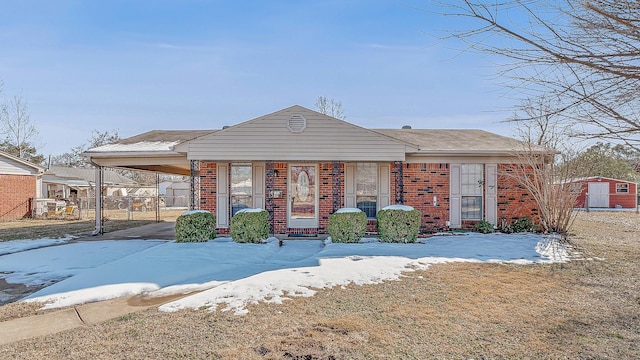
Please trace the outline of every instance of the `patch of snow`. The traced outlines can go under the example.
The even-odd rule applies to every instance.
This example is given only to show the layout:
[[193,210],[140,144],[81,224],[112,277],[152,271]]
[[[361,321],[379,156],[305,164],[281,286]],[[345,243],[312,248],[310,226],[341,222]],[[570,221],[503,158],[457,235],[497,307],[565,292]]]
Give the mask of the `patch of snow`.
[[397,204],[398,205],[390,205],[383,208],[382,210],[397,210],[410,211],[414,210],[414,208],[410,206],[405,205],[401,205]]
[[72,239],[70,236],[65,238],[61,238],[53,239],[45,238],[30,240],[20,240],[4,241],[0,242],[0,256],[14,253],[44,247],[65,243]]
[[43,310],[71,306],[83,303],[102,301],[124,296],[129,296],[151,291],[159,289],[156,284],[148,283],[128,283],[124,284],[120,284],[106,285],[64,292],[35,298],[28,298],[24,302],[41,302],[46,304],[42,308]]
[[338,209],[335,213],[357,213],[362,212],[362,210],[358,208],[340,208],[342,209]]
[[256,213],[265,211],[267,211],[261,208],[245,208],[238,211],[236,212],[239,213]]
[[109,144],[94,148],[90,149],[91,152],[127,152],[150,151],[172,151],[174,146],[180,143],[176,141],[172,142],[163,141],[147,142],[142,142],[131,144]]
[[568,250],[565,245],[560,242],[560,238],[554,234],[549,236],[545,236],[536,246],[536,251],[544,257],[548,258],[550,262],[565,262],[570,260],[570,255]]
[[361,243],[347,244],[316,240],[284,240],[281,247],[277,238],[269,238],[265,244],[242,244],[234,242],[229,238],[220,238],[204,243],[181,243],[156,240],[96,241],[63,244],[8,254],[0,257],[0,276],[9,281],[46,287],[28,297],[29,301],[47,301],[47,309],[143,293],[148,296],[163,296],[203,291],[162,307],[163,311],[174,311],[185,308],[218,307],[241,314],[246,312],[245,306],[258,301],[281,302],[294,296],[312,296],[317,289],[352,284],[366,284],[398,279],[402,273],[426,268],[431,264],[450,262],[488,262],[524,264],[567,260],[558,249],[565,249],[550,238],[535,234],[487,234],[469,233],[464,236],[437,236],[421,239],[422,243],[410,244],[384,243],[374,238],[363,238]]
[[402,272],[413,271],[417,269],[426,269],[428,265],[419,261],[398,257],[365,257],[352,256],[343,258],[320,259],[319,266],[277,270],[266,272],[225,284],[203,292],[160,306],[161,311],[173,312],[184,309],[198,309],[204,307],[208,307],[214,310],[221,304],[226,304],[224,311],[232,310],[239,315],[247,313],[246,305],[264,301],[267,297],[271,303],[281,303],[293,296],[313,297],[317,289],[339,286],[345,286],[352,283],[357,285],[374,284],[384,281],[399,279]]
[[197,213],[210,213],[210,211],[204,210],[189,210],[184,212],[180,215],[189,215]]

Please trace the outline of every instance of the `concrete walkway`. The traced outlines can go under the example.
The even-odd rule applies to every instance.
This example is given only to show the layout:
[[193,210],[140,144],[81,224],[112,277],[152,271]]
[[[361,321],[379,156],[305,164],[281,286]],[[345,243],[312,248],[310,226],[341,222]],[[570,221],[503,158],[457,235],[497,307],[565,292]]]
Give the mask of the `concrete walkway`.
[[0,322],[0,346],[25,339],[29,339],[52,334],[88,325],[100,323],[115,318],[147,309],[151,307],[157,307],[163,304],[191,294],[158,298],[145,298],[140,295],[127,298],[121,298],[79,305],[72,308],[49,312],[42,314]]
[[[95,324],[166,303],[188,295],[182,295],[163,298],[145,298],[140,295],[127,298],[122,298],[79,305],[72,308],[49,312],[42,314],[0,322],[0,345],[7,344],[18,341],[53,334],[91,324]],[[161,222],[133,228],[110,232],[100,235],[83,237],[73,240],[78,241],[145,239],[175,240],[175,222]]]

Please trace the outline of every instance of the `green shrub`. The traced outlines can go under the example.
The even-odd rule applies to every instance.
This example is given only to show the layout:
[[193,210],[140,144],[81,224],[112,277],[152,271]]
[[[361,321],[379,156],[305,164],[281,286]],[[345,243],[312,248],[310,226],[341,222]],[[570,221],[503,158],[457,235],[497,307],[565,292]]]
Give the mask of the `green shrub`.
[[215,223],[215,219],[214,215],[207,211],[190,211],[184,213],[177,218],[175,228],[177,242],[205,242],[216,237]]
[[360,241],[365,234],[367,226],[367,219],[365,213],[359,209],[341,209],[330,215],[328,225],[328,231],[331,238],[332,242],[347,243],[355,243]]
[[258,209],[244,209],[239,211],[232,217],[230,225],[230,234],[233,240],[233,241],[241,243],[260,243],[268,238],[269,234],[269,214],[266,210]]
[[475,224],[474,230],[481,233],[485,234],[492,233],[494,232],[494,228],[492,224],[487,221],[483,220]]
[[418,236],[421,222],[421,213],[409,206],[391,206],[380,210],[377,214],[377,223],[380,240],[386,242],[392,242],[411,243],[415,242]]
[[512,224],[513,233],[514,232],[532,232],[536,230],[536,226],[531,219],[532,218],[526,217],[522,217],[518,219]]
[[505,233],[510,233],[531,232],[535,232],[538,230],[537,225],[533,222],[531,218],[527,217],[522,217],[509,224],[503,224],[501,231]]

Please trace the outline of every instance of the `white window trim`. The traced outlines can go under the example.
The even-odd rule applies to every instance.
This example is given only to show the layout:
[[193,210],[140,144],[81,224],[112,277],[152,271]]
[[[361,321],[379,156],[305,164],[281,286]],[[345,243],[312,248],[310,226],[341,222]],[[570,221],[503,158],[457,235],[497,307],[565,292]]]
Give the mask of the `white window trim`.
[[[617,183],[616,186],[616,193],[619,194],[628,194],[629,192],[629,188],[630,188],[628,183]],[[625,189],[625,191],[620,191],[621,187]]]
[[[389,163],[377,163],[377,188],[376,213],[383,208],[390,205],[391,191],[390,172],[391,168]],[[357,207],[356,194],[357,185],[356,180],[357,163],[345,163],[344,203],[344,207],[351,208]]]

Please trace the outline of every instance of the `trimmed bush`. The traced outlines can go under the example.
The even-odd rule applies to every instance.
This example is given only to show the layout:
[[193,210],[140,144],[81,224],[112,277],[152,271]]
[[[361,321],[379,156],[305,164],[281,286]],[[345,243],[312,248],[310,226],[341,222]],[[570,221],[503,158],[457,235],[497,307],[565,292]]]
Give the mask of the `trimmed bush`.
[[483,220],[475,224],[474,229],[477,232],[483,233],[484,234],[493,233],[494,229],[493,225],[490,222]]
[[380,241],[388,242],[411,243],[415,242],[418,236],[421,222],[421,212],[409,206],[399,205],[393,205],[384,208],[377,213],[377,223]]
[[267,239],[269,235],[269,214],[266,210],[260,209],[243,209],[239,211],[232,217],[230,225],[230,234],[233,240],[233,241],[241,243],[260,243]]
[[177,218],[175,228],[177,242],[205,242],[216,237],[215,223],[215,219],[214,215],[207,211],[187,211]]
[[360,241],[365,234],[367,226],[367,219],[365,214],[362,210],[355,208],[343,208],[330,215],[328,225],[328,231],[332,242],[343,243],[356,243]]

